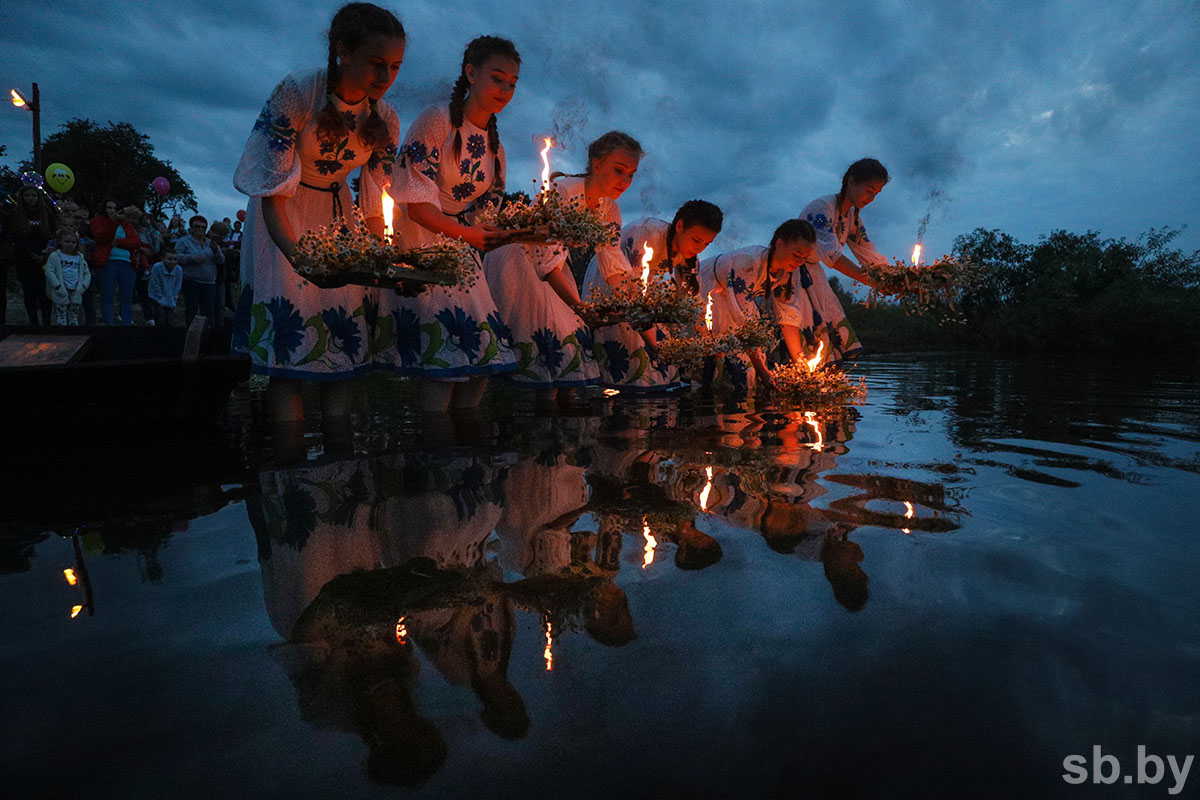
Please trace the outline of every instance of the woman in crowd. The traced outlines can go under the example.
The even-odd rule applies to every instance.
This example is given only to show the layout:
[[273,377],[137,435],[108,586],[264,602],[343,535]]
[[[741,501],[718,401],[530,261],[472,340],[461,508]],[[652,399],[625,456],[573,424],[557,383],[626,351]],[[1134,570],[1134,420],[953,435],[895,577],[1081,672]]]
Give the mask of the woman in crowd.
[[[520,56],[511,41],[493,36],[480,36],[467,45],[449,103],[427,107],[405,133],[393,192],[399,211],[396,232],[405,248],[420,246],[436,240],[438,234],[463,240],[481,252],[504,243],[504,237],[488,226],[473,224],[473,214],[483,198],[504,191],[505,155],[498,134],[497,117],[511,101],[519,78]],[[383,363],[400,373],[420,378],[417,405],[426,414],[444,415],[451,409],[477,409],[489,376],[517,368],[504,323],[480,268],[471,287],[430,287],[413,297],[385,296],[384,306],[394,328],[395,346],[384,351]]]
[[30,325],[51,325],[51,306],[46,294],[43,266],[50,251],[56,231],[56,216],[44,198],[43,191],[35,185],[24,185],[20,191],[7,236],[13,264],[22,289],[24,305]]
[[887,169],[876,159],[866,158],[853,163],[844,174],[840,192],[818,198],[807,205],[799,216],[813,225],[817,235],[816,259],[796,271],[790,298],[778,309],[782,335],[789,356],[797,361],[805,357],[804,352],[825,343],[822,353],[824,363],[836,362],[861,350],[862,346],[848,321],[822,267],[835,269],[856,281],[871,286],[871,282],[863,270],[843,253],[847,245],[860,264],[887,264],[887,259],[878,252],[867,236],[859,215],[860,210],[872,202],[889,180]]
[[[772,235],[769,246],[749,246],[705,260],[699,267],[700,296],[713,302],[713,332],[719,334],[736,327],[749,317],[774,313],[777,319],[784,320],[792,307],[794,273],[813,257],[817,232],[806,220],[792,219],[781,224]],[[763,352],[752,350],[742,354],[725,354],[721,382],[750,393],[756,386],[769,385],[771,379]]]
[[381,192],[389,186],[399,126],[394,111],[381,99],[394,81],[405,54],[406,36],[400,21],[389,11],[368,3],[349,3],[335,13],[328,35],[328,68],[285,78],[279,83],[256,122],[235,175],[235,186],[250,197],[243,243],[243,288],[235,323],[234,349],[251,353],[253,371],[270,376],[269,403],[276,423],[297,423],[304,418],[300,381],[319,381],[323,421],[348,430],[350,398],[348,379],[370,367],[368,317],[377,307],[372,294],[359,285],[323,290],[294,272],[297,238],[306,231],[352,215],[354,202],[349,185],[351,173],[365,163],[360,201],[371,229],[382,234]]

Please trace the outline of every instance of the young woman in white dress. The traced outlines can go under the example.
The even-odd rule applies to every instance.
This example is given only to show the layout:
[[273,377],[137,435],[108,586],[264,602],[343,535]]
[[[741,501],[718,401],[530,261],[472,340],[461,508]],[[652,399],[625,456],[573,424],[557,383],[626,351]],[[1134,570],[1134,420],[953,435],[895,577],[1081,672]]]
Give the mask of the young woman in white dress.
[[234,329],[233,349],[251,354],[253,371],[270,376],[269,401],[275,423],[294,423],[304,420],[300,381],[320,381],[323,422],[338,420],[349,423],[349,378],[371,367],[369,316],[374,304],[372,291],[356,285],[324,290],[302,278],[293,268],[297,238],[306,231],[352,214],[354,202],[349,186],[350,172],[363,166],[361,202],[369,226],[382,234],[381,192],[390,185],[399,128],[395,112],[381,99],[393,82],[404,57],[406,39],[402,24],[391,12],[367,3],[351,3],[338,10],[328,33],[329,61],[325,70],[285,77],[276,87],[255,124],[234,177],[235,188],[250,196],[242,247],[242,290]]
[[[713,300],[713,332],[719,334],[738,326],[747,318],[765,314],[772,315],[783,325],[794,324],[795,273],[813,258],[817,234],[812,225],[805,220],[793,219],[782,223],[772,235],[769,247],[750,246],[704,260],[699,267],[700,295]],[[725,354],[723,375],[716,381],[741,392],[752,392],[758,384],[769,384],[771,377],[763,352],[752,350],[742,354]]]
[[816,260],[796,271],[790,306],[793,312],[780,317],[782,337],[789,355],[795,361],[802,360],[806,347],[814,348],[824,341],[823,363],[836,362],[861,350],[862,346],[848,321],[840,302],[832,290],[822,266],[837,270],[853,280],[871,286],[871,282],[862,269],[845,255],[844,250],[847,246],[860,264],[886,264],[887,260],[874,246],[868,237],[859,215],[860,210],[872,202],[889,180],[887,169],[876,159],[866,158],[853,163],[844,174],[841,189],[837,194],[817,198],[806,206],[800,216],[814,226],[817,237]]
[[[395,229],[404,247],[416,247],[434,241],[438,234],[461,239],[482,252],[503,243],[505,237],[491,227],[472,222],[480,201],[504,190],[505,156],[497,131],[497,116],[512,99],[519,77],[520,57],[510,40],[484,35],[468,43],[450,102],[429,107],[416,118],[403,139],[392,192],[398,211]],[[421,379],[418,406],[426,413],[445,414],[450,408],[471,409],[478,407],[489,376],[517,368],[507,332],[481,268],[477,268],[472,287],[430,287],[412,297],[385,294],[378,323],[388,330],[392,344],[378,359],[396,372]]]

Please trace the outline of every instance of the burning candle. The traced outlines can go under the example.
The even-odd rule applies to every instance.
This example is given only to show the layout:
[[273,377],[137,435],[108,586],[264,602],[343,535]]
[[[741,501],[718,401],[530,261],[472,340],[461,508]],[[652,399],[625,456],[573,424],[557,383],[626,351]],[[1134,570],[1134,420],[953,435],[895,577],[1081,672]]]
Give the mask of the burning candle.
[[807,360],[806,365],[810,374],[814,373],[822,361],[824,345],[823,339],[821,340],[816,355],[812,358]]
[[395,632],[397,642],[401,645],[407,644],[406,637],[407,637],[406,616],[401,616],[396,623]]
[[712,292],[709,292],[707,298],[707,303],[705,313],[705,324],[708,331],[711,332],[713,327],[713,305]]
[[549,190],[550,184],[550,165],[548,157],[548,153],[553,145],[553,139],[547,136],[544,140],[544,147],[540,154],[543,165],[541,176],[542,195],[544,199]]
[[385,236],[390,243],[393,233],[393,223],[394,201],[385,190],[382,195],[382,209],[385,226]]
[[920,256],[922,250],[922,246],[918,242],[914,247],[911,258],[913,266],[917,266],[919,264]]
[[654,551],[658,541],[653,537],[646,516],[643,519],[643,534],[645,541],[644,552],[643,569],[649,566],[654,561]]
[[642,273],[641,279],[643,286],[644,295],[648,289],[648,285],[650,276],[650,266],[654,251],[646,242],[643,246]]

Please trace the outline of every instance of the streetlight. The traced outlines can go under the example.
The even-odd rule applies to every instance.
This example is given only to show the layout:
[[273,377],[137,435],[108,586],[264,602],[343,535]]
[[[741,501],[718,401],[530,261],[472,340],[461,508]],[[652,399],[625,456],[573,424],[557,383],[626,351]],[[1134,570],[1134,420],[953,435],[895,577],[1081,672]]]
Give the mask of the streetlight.
[[28,109],[32,113],[33,133],[33,162],[34,172],[41,173],[40,113],[40,97],[38,85],[35,81],[32,85],[32,99],[28,99],[16,89],[10,89],[11,101],[15,107]]

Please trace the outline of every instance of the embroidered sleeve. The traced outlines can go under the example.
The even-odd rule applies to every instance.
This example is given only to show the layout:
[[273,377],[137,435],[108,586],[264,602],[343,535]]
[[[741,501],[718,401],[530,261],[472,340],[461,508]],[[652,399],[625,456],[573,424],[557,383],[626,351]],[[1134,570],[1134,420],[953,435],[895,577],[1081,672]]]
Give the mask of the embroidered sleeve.
[[234,177],[235,187],[247,195],[258,197],[279,195],[291,197],[295,192],[300,181],[300,161],[296,148],[299,131],[307,125],[311,117],[311,99],[307,102],[302,91],[295,80],[290,75],[278,84],[255,122]]
[[860,265],[874,264],[879,265],[887,265],[888,259],[880,253],[869,239],[856,210],[853,217],[847,237],[847,245]]
[[[634,270],[622,249],[623,240],[621,244],[614,243],[596,248],[595,252],[594,261],[601,277],[610,285],[614,285]],[[615,223],[620,229],[621,221],[620,210],[615,202],[607,201],[603,206],[608,223]],[[638,260],[640,264],[640,254]]]
[[807,220],[814,226],[817,235],[816,252],[821,261],[830,267],[842,256],[843,246],[835,231],[836,219],[836,210],[830,198],[824,197],[810,202],[801,214],[801,218]]
[[397,203],[430,203],[440,207],[439,192],[437,182],[442,166],[442,156],[441,149],[450,131],[448,116],[444,109],[432,107],[422,112],[412,124],[401,142],[391,177],[391,185],[394,190],[389,192]]

